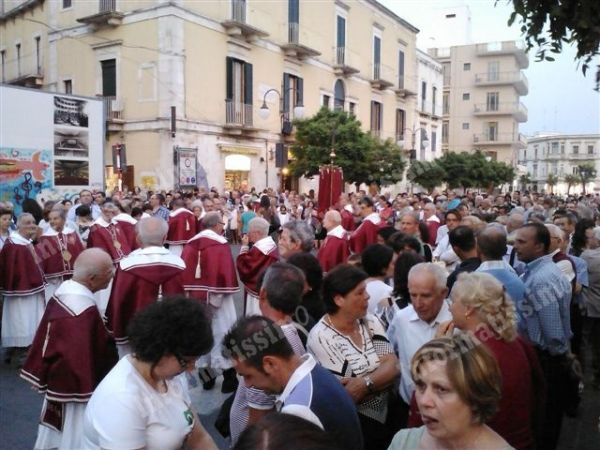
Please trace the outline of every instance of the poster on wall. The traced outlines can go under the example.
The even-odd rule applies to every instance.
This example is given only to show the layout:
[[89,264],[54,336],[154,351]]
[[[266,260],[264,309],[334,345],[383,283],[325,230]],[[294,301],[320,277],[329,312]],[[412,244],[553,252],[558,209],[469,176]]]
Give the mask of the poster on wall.
[[188,187],[196,187],[198,178],[197,175],[197,149],[175,147],[178,154],[178,172],[179,187],[183,188]]
[[0,86],[0,128],[2,132],[2,146],[0,150],[0,201],[12,202],[18,215],[22,209],[24,199],[34,199],[42,204],[49,200],[74,200],[83,188],[103,190],[104,186],[104,147],[105,141],[103,104],[101,99],[66,95],[13,86]]

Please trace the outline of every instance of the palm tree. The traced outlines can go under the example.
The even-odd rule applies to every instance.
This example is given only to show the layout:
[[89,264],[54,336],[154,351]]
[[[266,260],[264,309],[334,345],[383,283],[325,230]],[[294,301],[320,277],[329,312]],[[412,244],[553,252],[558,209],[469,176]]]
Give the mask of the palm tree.
[[583,195],[586,195],[586,184],[588,183],[596,177],[596,170],[593,163],[585,163],[577,166],[580,180],[583,190]]
[[531,175],[528,173],[525,174],[520,176],[519,180],[521,184],[522,188],[522,190],[527,190],[527,186],[531,184],[532,182]]
[[564,180],[567,185],[567,197],[570,193],[570,190],[572,186],[578,184],[579,182],[579,177],[575,175],[569,174],[564,177]]
[[557,184],[559,180],[558,176],[552,173],[551,173],[547,176],[546,180],[546,184],[548,185],[551,195],[553,192],[553,187]]

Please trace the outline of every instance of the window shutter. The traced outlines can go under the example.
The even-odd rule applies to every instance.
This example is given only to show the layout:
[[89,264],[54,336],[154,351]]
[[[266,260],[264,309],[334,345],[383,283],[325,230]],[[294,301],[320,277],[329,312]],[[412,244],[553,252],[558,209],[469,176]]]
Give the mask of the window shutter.
[[288,113],[290,109],[290,76],[288,73],[284,73],[283,76],[283,90],[282,94],[283,110],[284,113]]
[[246,63],[244,65],[244,103],[247,105],[253,105],[253,68],[252,64]]
[[229,57],[226,57],[226,100],[233,101],[233,58]]
[[303,78],[297,78],[297,97],[298,103],[303,105],[304,104],[303,97]]

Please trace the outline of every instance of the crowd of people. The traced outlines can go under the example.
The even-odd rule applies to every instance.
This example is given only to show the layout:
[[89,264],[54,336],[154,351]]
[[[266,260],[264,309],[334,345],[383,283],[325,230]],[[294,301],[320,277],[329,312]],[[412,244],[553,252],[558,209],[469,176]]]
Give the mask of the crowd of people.
[[[401,194],[394,197],[371,189],[342,195],[333,206],[318,205],[314,192],[212,190],[113,193],[82,190],[75,199],[41,204],[28,198],[16,214],[12,204],[0,204],[0,298],[3,303],[1,336],[5,363],[19,366],[21,376],[44,395],[35,449],[98,449],[102,448],[203,449],[217,448],[191,404],[189,391],[199,379],[203,389],[212,390],[221,376],[221,391],[227,395],[215,425],[234,449],[540,449],[556,449],[564,415],[578,416],[584,371],[591,373],[592,388],[600,391],[600,196],[560,197],[529,192],[500,195],[475,193]],[[236,294],[243,293],[243,304],[236,308]]]

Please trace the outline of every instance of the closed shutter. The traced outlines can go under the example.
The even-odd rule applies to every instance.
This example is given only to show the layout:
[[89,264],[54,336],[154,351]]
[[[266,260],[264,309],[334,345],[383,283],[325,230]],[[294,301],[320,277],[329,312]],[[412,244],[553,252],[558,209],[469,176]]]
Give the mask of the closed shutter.
[[253,105],[253,68],[252,64],[246,63],[244,65],[244,103],[247,105]]
[[232,101],[233,99],[233,58],[229,57],[226,57],[226,100]]

